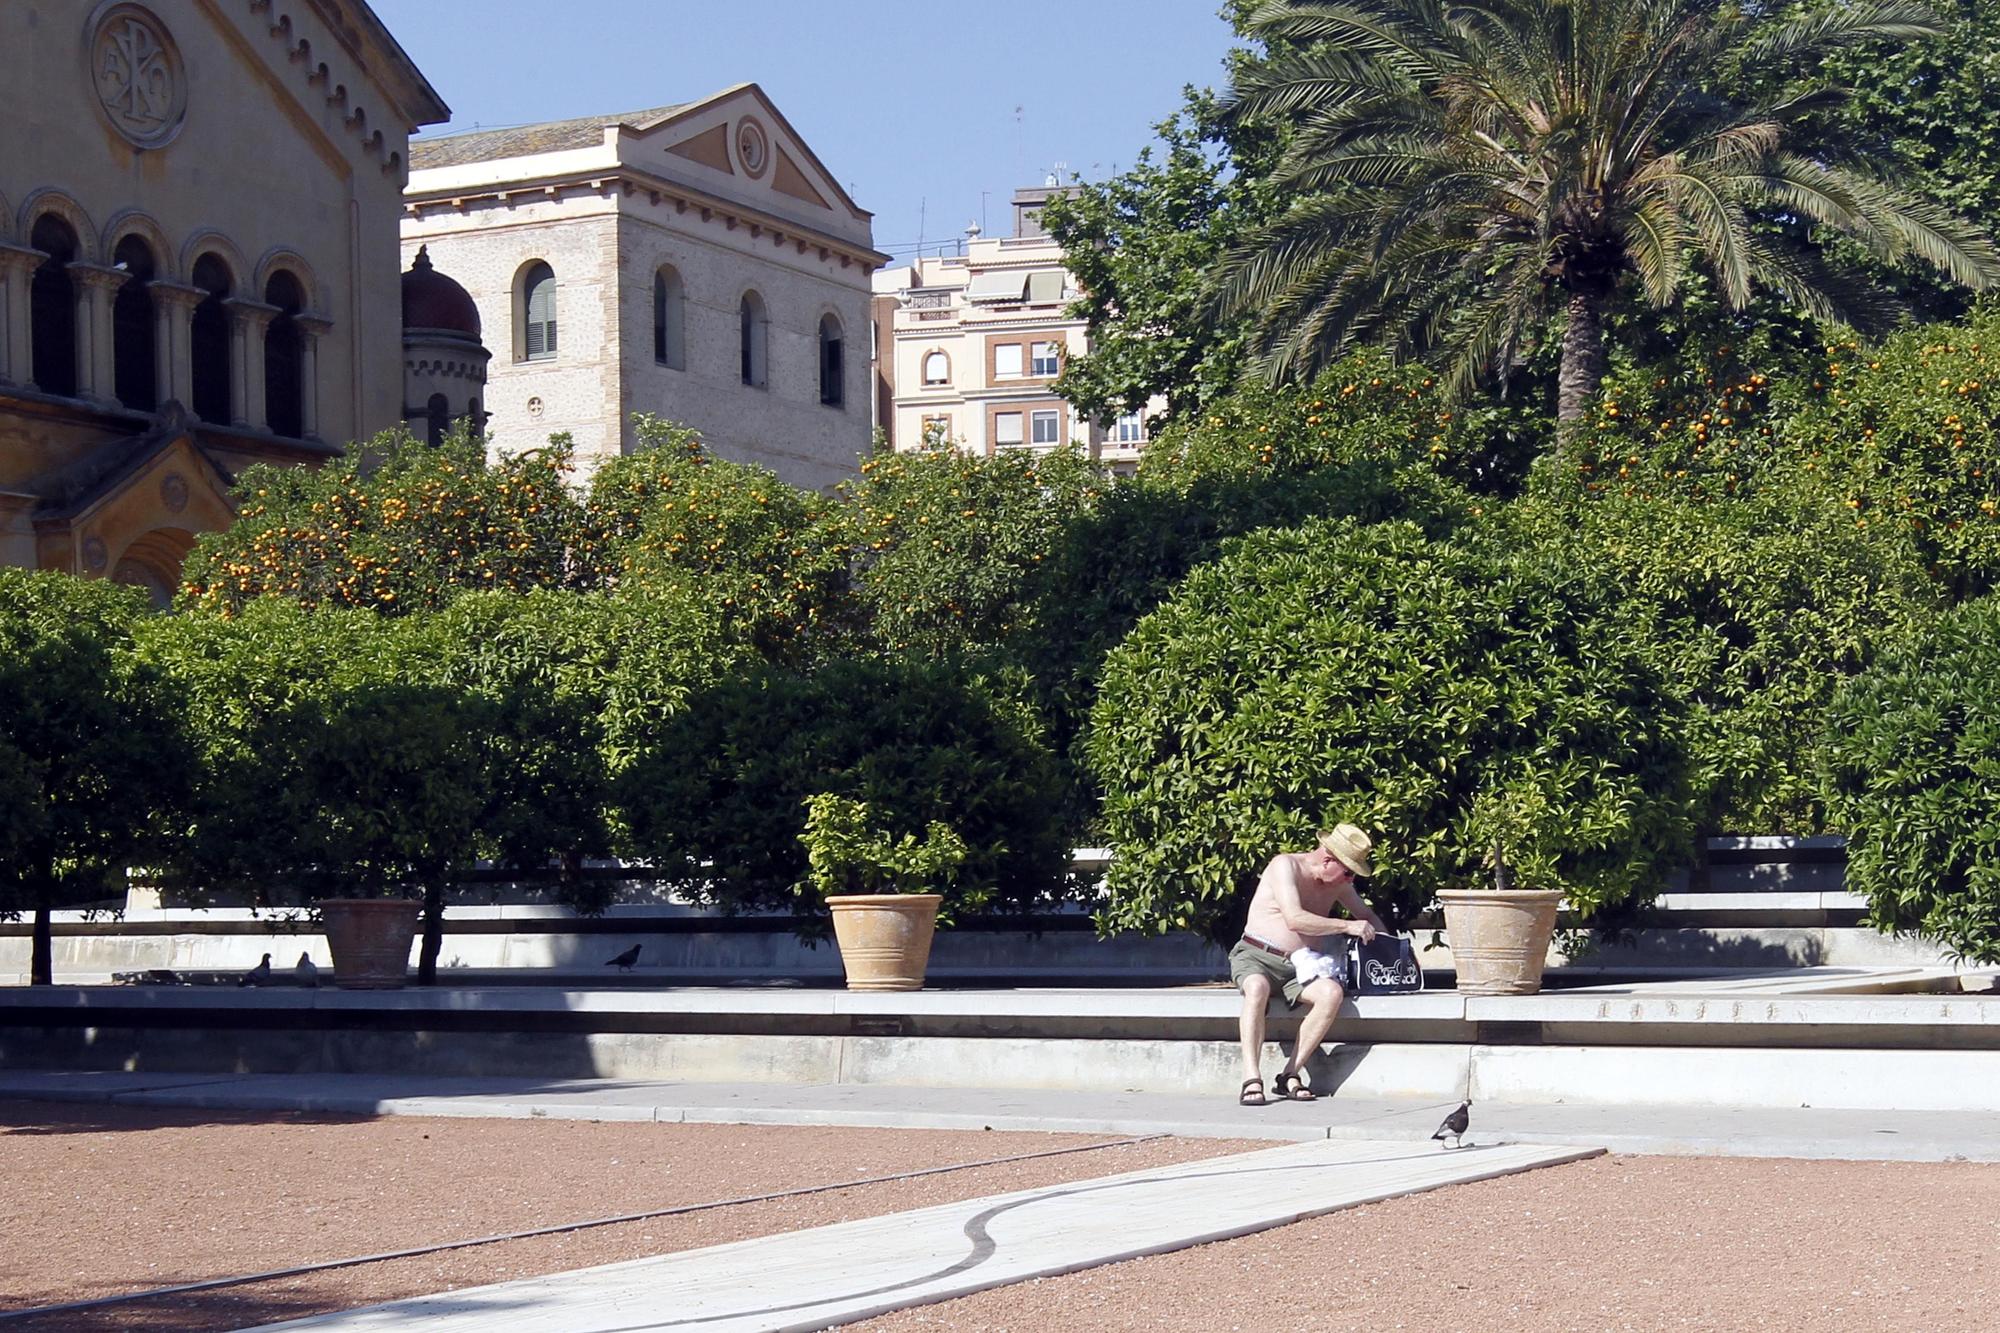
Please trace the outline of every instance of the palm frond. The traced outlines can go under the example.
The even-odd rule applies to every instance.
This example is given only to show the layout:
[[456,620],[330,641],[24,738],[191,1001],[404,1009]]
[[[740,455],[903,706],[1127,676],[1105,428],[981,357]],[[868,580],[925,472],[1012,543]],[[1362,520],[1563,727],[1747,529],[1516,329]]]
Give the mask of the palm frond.
[[1933,9],[1915,0],[1846,0],[1803,17],[1754,32],[1733,50],[1731,58],[1749,66],[1781,69],[1807,67],[1833,51],[1862,42],[1877,40],[1919,40],[1943,35],[1946,27]]

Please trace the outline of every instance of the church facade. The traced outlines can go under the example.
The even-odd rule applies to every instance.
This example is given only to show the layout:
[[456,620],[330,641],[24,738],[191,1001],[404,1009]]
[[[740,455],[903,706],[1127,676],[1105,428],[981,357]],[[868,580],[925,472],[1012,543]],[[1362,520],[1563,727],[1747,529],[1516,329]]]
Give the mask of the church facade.
[[[232,476],[257,461],[312,464],[437,404],[409,402],[398,226],[412,130],[447,119],[448,109],[365,3],[355,0],[110,0],[95,4],[26,2],[0,5],[0,87],[8,122],[7,151],[0,155],[0,563],[116,578],[166,596],[197,533],[228,525]],[[455,387],[448,415],[478,414],[479,405]]]
[[746,83],[687,104],[420,140],[413,145],[402,236],[406,263],[425,247],[430,261],[469,290],[492,353],[483,402],[490,447],[507,453],[541,445],[557,431],[572,436],[583,472],[633,447],[632,414],[649,412],[695,428],[719,457],[765,465],[794,485],[822,488],[852,474],[873,443],[870,393],[870,278],[887,257],[872,248],[872,223],[758,87]]

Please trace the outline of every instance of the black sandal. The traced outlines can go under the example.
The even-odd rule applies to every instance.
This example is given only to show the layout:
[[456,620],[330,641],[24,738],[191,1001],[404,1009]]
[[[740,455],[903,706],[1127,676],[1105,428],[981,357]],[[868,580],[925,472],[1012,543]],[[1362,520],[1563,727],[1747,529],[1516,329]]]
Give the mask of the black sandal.
[[1261,1078],[1244,1079],[1239,1095],[1239,1106],[1266,1106],[1268,1102]]
[[1313,1100],[1317,1095],[1303,1082],[1300,1074],[1293,1072],[1279,1074],[1273,1082],[1273,1091],[1279,1098],[1287,1100]]

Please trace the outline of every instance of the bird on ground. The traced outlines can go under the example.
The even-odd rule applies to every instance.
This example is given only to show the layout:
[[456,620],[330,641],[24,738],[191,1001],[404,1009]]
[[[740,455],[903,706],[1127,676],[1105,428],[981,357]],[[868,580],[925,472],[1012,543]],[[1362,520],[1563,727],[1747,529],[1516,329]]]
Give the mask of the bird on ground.
[[264,985],[269,982],[272,974],[270,953],[264,953],[259,964],[247,972],[238,982],[239,987]]
[[623,972],[630,972],[637,963],[641,950],[642,945],[636,944],[606,961],[606,966],[615,966]]
[[319,970],[307,952],[302,952],[295,967],[295,974],[299,985],[310,988],[317,988],[319,984]]
[[1454,1139],[1454,1147],[1462,1145],[1462,1139],[1469,1126],[1469,1114],[1470,1102],[1463,1103],[1446,1117],[1431,1138],[1442,1143],[1448,1135]]

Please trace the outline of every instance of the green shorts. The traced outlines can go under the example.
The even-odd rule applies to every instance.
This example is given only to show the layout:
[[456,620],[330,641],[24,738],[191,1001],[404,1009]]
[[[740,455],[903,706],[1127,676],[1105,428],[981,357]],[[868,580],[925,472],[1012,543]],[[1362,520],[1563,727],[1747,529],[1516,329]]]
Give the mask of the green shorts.
[[[1297,979],[1296,971],[1289,959],[1269,952],[1240,939],[1230,950],[1228,957],[1231,982],[1241,990],[1244,977],[1253,974],[1261,974],[1270,980],[1274,990],[1281,990],[1288,1007],[1297,1007],[1303,988]],[[1345,963],[1345,939],[1333,938],[1320,941],[1322,952],[1334,953],[1338,962]]]

